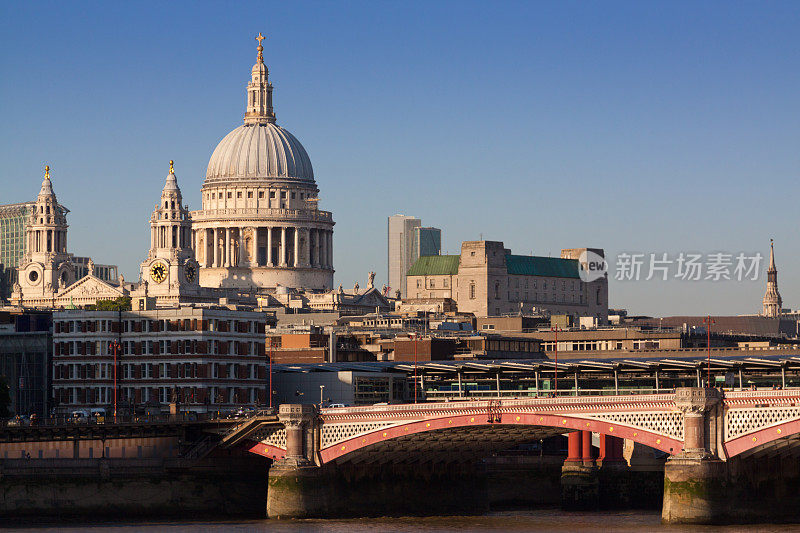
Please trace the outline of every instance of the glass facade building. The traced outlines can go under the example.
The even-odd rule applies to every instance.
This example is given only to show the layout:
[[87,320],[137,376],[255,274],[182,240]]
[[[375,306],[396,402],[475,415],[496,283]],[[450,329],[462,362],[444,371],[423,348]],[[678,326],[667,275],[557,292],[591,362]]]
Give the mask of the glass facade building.
[[28,217],[34,207],[35,201],[15,204],[0,205],[0,298],[5,299],[9,298],[13,284],[17,281],[17,268],[26,250],[25,237]]

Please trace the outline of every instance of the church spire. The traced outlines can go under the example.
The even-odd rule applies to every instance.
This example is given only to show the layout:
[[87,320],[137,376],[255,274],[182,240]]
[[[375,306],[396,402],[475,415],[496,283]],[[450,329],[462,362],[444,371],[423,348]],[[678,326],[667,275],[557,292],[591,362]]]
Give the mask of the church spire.
[[774,243],[773,239],[770,239],[770,259],[769,263],[768,272],[773,272],[777,275],[777,270],[775,265],[774,248]]
[[247,86],[247,95],[246,112],[244,118],[244,124],[258,124],[275,123],[275,117],[272,104],[272,92],[273,88],[268,79],[268,71],[263,59],[263,48],[262,41],[266,38],[261,33],[255,38],[259,43],[257,49],[258,53],[257,60],[251,71],[251,80]]
[[774,244],[771,238],[770,251],[770,256],[769,265],[767,271],[767,288],[762,303],[762,315],[769,317],[776,317],[780,316],[782,305],[782,299],[778,290],[777,271],[774,254]]

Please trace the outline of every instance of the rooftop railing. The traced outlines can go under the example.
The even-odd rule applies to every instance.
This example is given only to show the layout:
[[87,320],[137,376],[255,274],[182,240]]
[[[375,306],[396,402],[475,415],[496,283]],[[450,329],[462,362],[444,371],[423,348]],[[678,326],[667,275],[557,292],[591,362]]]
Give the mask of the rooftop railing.
[[309,209],[254,208],[223,208],[221,209],[199,210],[191,212],[191,217],[194,222],[198,222],[216,220],[223,218],[238,217],[258,217],[320,221],[332,222],[332,212]]

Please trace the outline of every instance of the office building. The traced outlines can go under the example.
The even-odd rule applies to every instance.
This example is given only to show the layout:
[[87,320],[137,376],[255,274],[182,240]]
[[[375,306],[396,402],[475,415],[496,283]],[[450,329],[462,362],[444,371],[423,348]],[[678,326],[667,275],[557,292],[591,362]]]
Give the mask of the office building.
[[389,292],[394,296],[398,290],[402,298],[407,297],[406,274],[420,256],[433,256],[441,254],[441,230],[433,227],[422,227],[421,220],[410,216],[400,215],[395,215],[388,218],[387,254]]

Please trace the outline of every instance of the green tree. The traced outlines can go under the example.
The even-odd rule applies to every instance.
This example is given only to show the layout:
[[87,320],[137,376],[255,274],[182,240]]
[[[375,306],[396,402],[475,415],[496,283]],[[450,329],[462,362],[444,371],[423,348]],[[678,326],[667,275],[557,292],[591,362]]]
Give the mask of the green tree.
[[122,296],[112,300],[98,300],[94,308],[99,311],[127,311],[131,310],[131,298],[129,297]]

